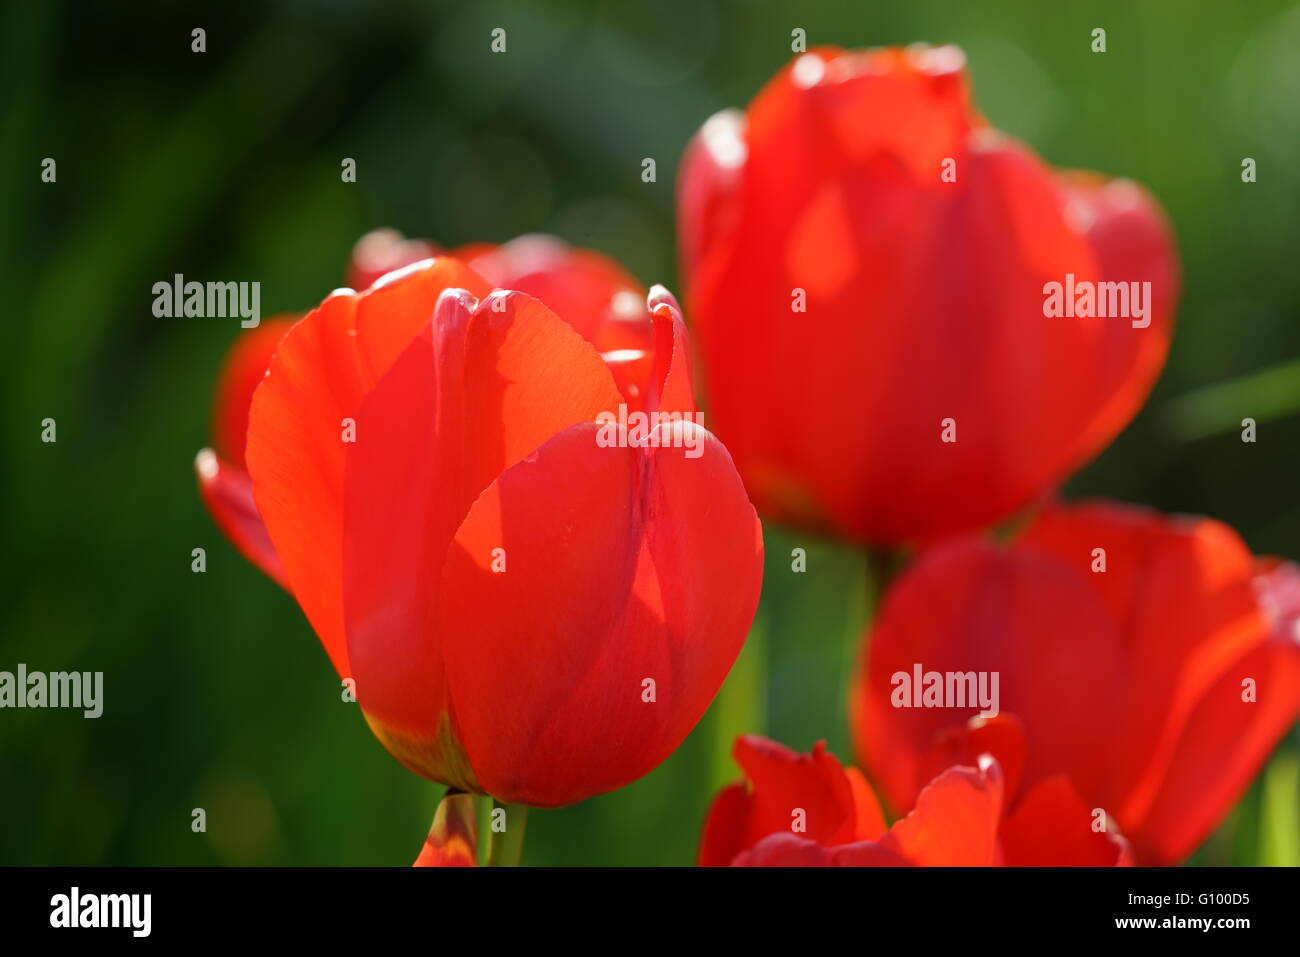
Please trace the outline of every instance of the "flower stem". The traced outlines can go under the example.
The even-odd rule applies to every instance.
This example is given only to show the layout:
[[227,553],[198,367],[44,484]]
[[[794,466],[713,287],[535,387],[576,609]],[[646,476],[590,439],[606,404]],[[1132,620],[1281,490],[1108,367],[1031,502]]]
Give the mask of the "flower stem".
[[490,825],[490,843],[487,866],[494,867],[515,867],[520,865],[527,819],[528,806],[524,805],[508,805],[494,800]]
[[477,862],[479,866],[487,866],[491,840],[491,814],[494,801],[489,795],[474,795],[475,813],[478,831],[483,837],[478,846]]

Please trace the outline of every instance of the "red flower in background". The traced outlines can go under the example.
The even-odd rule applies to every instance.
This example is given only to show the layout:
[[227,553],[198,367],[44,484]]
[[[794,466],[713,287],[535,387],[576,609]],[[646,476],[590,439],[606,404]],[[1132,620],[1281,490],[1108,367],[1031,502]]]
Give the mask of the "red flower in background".
[[[288,584],[343,678],[354,678],[359,702],[374,733],[405,765],[430,778],[520,804],[561,805],[622,786],[653,768],[677,746],[707,707],[741,647],[756,606],[761,578],[761,530],[726,450],[695,421],[681,312],[669,293],[654,289],[628,339],[648,345],[603,355],[542,303],[523,293],[497,291],[458,259],[447,257],[410,265],[360,292],[338,291],[289,331],[277,346],[249,411],[246,458],[258,511]],[[659,442],[602,447],[596,417],[619,408],[687,417],[660,427]]]
[[790,832],[795,808],[803,812],[804,838],[826,848],[875,838],[885,831],[884,815],[866,780],[856,768],[843,768],[821,741],[815,745],[811,754],[799,754],[781,744],[756,735],[742,735],[735,740],[732,753],[746,780],[726,786],[713,800],[704,828],[698,861],[701,866],[725,865],[769,835]]
[[434,258],[444,254],[442,248],[427,240],[406,238],[399,231],[389,228],[382,228],[371,231],[360,238],[354,246],[347,267],[347,280],[350,287],[356,290],[366,290],[377,280],[392,271],[422,260]]
[[[1188,856],[1228,811],[1300,712],[1300,568],[1256,560],[1233,531],[1215,520],[1164,517],[1143,509],[1098,502],[1074,507],[1049,506],[1008,548],[972,539],[936,547],[894,582],[871,630],[862,673],[853,697],[855,738],[861,759],[893,807],[908,808],[932,774],[975,753],[992,752],[1007,770],[1009,800],[1063,774],[1091,808],[1103,808],[1133,845],[1138,863],[1173,864]],[[999,673],[1000,715],[988,722],[966,721],[978,708],[893,707],[896,673],[911,674],[918,664],[928,673]]]
[[971,764],[946,768],[920,791],[912,811],[887,829],[881,808],[865,779],[855,768],[842,768],[821,742],[807,756],[755,735],[738,737],[733,752],[747,779],[722,790],[712,804],[703,830],[699,859],[702,866],[980,866],[1048,863],[1081,866],[1111,866],[1130,863],[1125,843],[1114,835],[1093,831],[1089,812],[1061,779],[1046,782],[1031,794],[1013,815],[1004,816],[1004,778],[997,760],[985,754]]
[[[264,378],[275,348],[299,316],[280,316],[263,322],[239,336],[227,357],[219,377],[214,408],[213,447],[199,451],[195,464],[201,495],[216,523],[247,559],[282,586],[287,587],[282,568],[255,505],[245,462],[245,448],[249,409],[255,388]],[[409,240],[393,229],[379,229],[365,235],[355,245],[346,270],[351,287],[363,290],[389,271],[435,256],[440,248],[426,240]]]
[[213,428],[214,448],[204,448],[196,458],[195,467],[203,500],[222,531],[250,561],[279,584],[284,585],[283,570],[271,544],[253,499],[252,484],[245,465],[244,446],[253,391],[263,379],[275,348],[296,319],[287,315],[263,321],[239,337],[222,367],[217,386]]
[[[725,112],[708,121],[685,153],[679,184],[679,226],[690,313],[700,345],[712,417],[761,512],[865,542],[900,544],[987,526],[1031,501],[1103,448],[1137,412],[1163,364],[1170,337],[1177,271],[1172,239],[1156,204],[1134,183],[1052,171],[1023,146],[991,130],[970,106],[962,54],[953,47],[855,51],[824,49],[798,57],[757,95],[745,115]],[[1045,283],[1066,283],[1068,274],[1077,282],[1150,282],[1148,328],[1120,318],[1045,317]]]
[[544,302],[604,354],[623,349],[650,349],[649,324],[644,322],[646,291],[621,265],[601,253],[572,247],[550,235],[526,235],[501,245],[479,244],[460,247],[452,252],[494,286],[524,292]]

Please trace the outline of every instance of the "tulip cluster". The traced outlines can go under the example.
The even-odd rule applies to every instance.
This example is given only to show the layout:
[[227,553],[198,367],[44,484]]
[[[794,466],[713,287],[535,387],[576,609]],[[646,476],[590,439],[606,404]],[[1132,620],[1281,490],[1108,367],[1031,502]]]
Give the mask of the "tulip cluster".
[[[749,781],[719,796],[710,815],[701,861],[741,863],[882,863],[881,847],[915,863],[954,863],[969,845],[983,864],[1173,864],[1186,858],[1232,806],[1300,712],[1300,569],[1254,556],[1226,526],[1109,503],[1065,507],[1053,499],[1053,488],[1115,436],[1138,410],[1163,363],[1171,335],[1178,269],[1169,230],[1154,201],[1134,183],[1051,170],[972,111],[961,54],[950,47],[854,52],[825,49],[798,58],[758,94],[746,113],[725,112],[708,121],[687,151],[679,193],[683,259],[714,420],[763,514],[912,560],[886,591],[867,634],[851,699],[855,748],[893,812],[906,815],[883,837],[879,812],[866,813],[866,832],[830,831],[791,833],[788,807],[814,804],[820,787],[791,755],[740,742],[736,752]],[[968,792],[984,781],[997,800],[981,826],[954,808],[966,845],[935,821],[936,791],[952,791],[954,774]],[[1150,291],[1132,322],[1094,308],[1052,308],[1067,288]],[[895,830],[913,834],[936,827],[931,857],[909,853]],[[1000,545],[987,531],[1018,516],[1019,531]],[[992,713],[975,689],[999,689]],[[923,696],[910,678],[934,674]],[[754,810],[779,801],[786,817]]]
[[677,194],[682,264],[712,431],[701,424],[683,310],[662,286],[647,290],[610,258],[541,236],[450,250],[380,230],[357,243],[345,288],[299,319],[268,320],[235,346],[219,383],[213,447],[196,462],[203,499],[235,546],[296,599],[377,738],[407,768],[451,788],[417,864],[474,864],[473,794],[540,808],[564,805],[623,786],[659,765],[701,718],[738,655],[759,602],[763,517],[888,555],[896,569],[866,630],[851,702],[854,748],[876,788],[817,744],[808,755],[751,735],[734,745],[744,779],[717,794],[702,830],[701,865],[1126,865],[1182,862],[1223,818],[1300,713],[1300,568],[1254,555],[1226,525],[1113,503],[1061,504],[1055,488],[1118,435],[1141,407],[1169,351],[1179,276],[1172,235],[1156,201],[1135,183],[1049,168],[1030,149],[993,130],[973,106],[960,50],[917,47],[853,52],[824,48],[797,57],[747,107],[712,117],[685,150]]

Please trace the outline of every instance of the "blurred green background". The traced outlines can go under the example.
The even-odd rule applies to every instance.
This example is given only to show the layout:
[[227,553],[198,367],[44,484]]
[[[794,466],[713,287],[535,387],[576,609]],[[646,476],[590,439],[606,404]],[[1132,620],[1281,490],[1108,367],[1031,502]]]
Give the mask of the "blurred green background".
[[[618,256],[642,281],[676,284],[672,194],[677,160],[690,134],[718,108],[743,104],[790,56],[791,29],[805,28],[810,46],[956,41],[968,51],[977,102],[993,124],[1028,141],[1050,162],[1134,177],[1149,185],[1174,219],[1185,279],[1172,357],[1153,399],[1123,437],[1070,483],[1068,495],[1100,494],[1229,520],[1257,551],[1300,557],[1300,498],[1295,494],[1300,412],[1300,276],[1300,7],[1284,2],[904,3],[659,0],[655,2],[469,2],[83,3],[6,3],[0,24],[0,263],[10,334],[5,343],[0,670],[103,670],[106,711],[92,722],[71,711],[0,711],[0,864],[408,864],[420,849],[441,789],[403,770],[372,738],[293,601],[239,557],[216,530],[197,498],[191,460],[209,438],[211,388],[237,321],[153,317],[151,284],[173,276],[261,281],[263,315],[308,309],[339,284],[352,242],[379,225],[451,245],[544,230]],[[736,774],[727,753],[736,732],[761,731],[802,750],[822,736],[849,763],[844,691],[870,601],[863,558],[768,526],[768,573],[755,633],[716,704],[684,746],[656,772],[620,792],[530,818],[525,864],[690,864],[710,794]],[[1300,863],[1295,732],[1195,863]],[[1260,420],[1259,442],[1242,444],[1235,424],[1248,413]],[[790,574],[792,546],[809,547],[808,573]],[[340,183],[341,158],[357,159],[358,183]],[[507,53],[489,52],[490,30],[507,28]],[[1258,183],[1240,182],[1242,157],[1258,160]],[[58,420],[58,444],[40,443],[43,418]],[[1090,53],[1090,30],[1107,29],[1108,52]],[[39,182],[44,156],[57,159],[57,184]],[[208,573],[192,574],[190,551],[208,549]],[[191,832],[191,808],[207,808],[207,833]],[[658,182],[641,182],[641,158],[657,159]],[[190,52],[192,28],[207,29],[207,53]]]

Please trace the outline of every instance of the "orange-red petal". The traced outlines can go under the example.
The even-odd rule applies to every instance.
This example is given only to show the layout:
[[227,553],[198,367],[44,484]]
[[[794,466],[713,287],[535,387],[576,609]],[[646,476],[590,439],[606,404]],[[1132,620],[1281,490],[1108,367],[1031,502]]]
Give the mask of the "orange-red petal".
[[196,458],[195,468],[202,499],[223,533],[248,560],[282,587],[288,587],[280,560],[276,554],[253,498],[252,483],[245,471],[223,461],[210,449],[202,449]]
[[347,650],[361,705],[381,736],[412,767],[440,780],[449,780],[443,727],[449,716],[439,628],[439,585],[448,546],[476,498],[505,470],[571,424],[590,421],[619,401],[612,379],[592,347],[536,300],[522,294],[497,292],[480,303],[463,291],[451,290],[439,297],[432,319],[363,402],[357,416],[358,442],[348,447],[343,532]]
[[390,277],[362,293],[336,292],[291,329],[279,343],[263,382],[256,388],[251,405],[246,456],[257,505],[290,586],[340,675],[350,678],[342,617],[342,583],[343,467],[350,422],[355,420],[362,398],[376,383],[396,356],[428,320],[440,292],[451,285],[485,294],[487,286],[461,262],[447,257]]
[[[501,474],[478,498],[458,531],[443,574],[441,612],[444,653],[458,732],[483,788],[503,800],[552,807],[625,785],[657,765],[676,747],[702,715],[740,650],[758,601],[762,551],[760,526],[725,449],[706,430],[686,422],[670,427],[675,447],[599,447],[596,424],[574,425]],[[494,549],[504,549],[506,571],[493,571]],[[687,459],[685,443],[695,444],[700,456]]]

